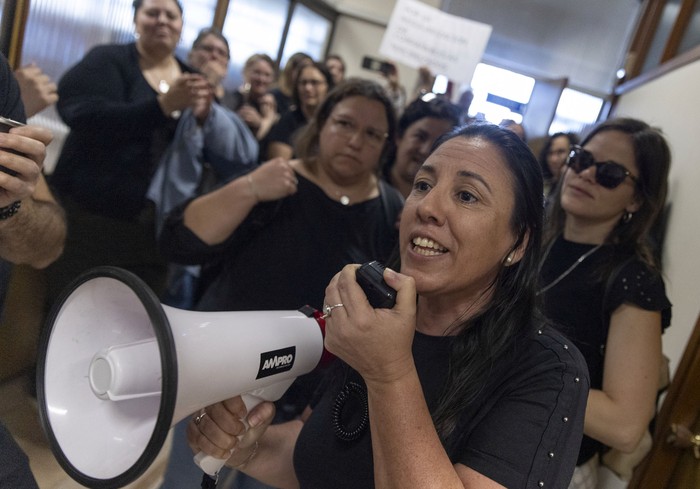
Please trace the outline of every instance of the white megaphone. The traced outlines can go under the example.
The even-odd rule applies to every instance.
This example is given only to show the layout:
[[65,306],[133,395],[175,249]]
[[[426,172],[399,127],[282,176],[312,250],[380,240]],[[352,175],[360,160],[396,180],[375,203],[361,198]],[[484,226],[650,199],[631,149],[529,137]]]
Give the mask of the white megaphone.
[[[153,462],[173,425],[205,406],[241,394],[249,410],[263,400],[277,401],[298,376],[312,371],[322,358],[324,318],[310,306],[297,311],[192,312],[161,305],[156,296],[143,281],[128,271],[113,267],[99,267],[86,272],[75,280],[53,307],[40,341],[37,374],[37,394],[42,424],[58,462],[73,479],[88,487],[111,488],[123,487],[138,478]],[[225,461],[199,455],[198,462],[204,471],[214,476]]]

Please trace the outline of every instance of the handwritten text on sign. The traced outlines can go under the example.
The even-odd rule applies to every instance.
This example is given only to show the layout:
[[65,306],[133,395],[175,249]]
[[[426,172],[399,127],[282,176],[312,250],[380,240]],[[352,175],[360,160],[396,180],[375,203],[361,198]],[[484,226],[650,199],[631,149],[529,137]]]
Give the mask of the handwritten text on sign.
[[379,52],[388,58],[415,68],[426,66],[435,74],[442,74],[457,82],[470,82],[477,64],[480,62],[492,30],[492,26],[448,14],[415,0],[398,0],[394,9],[382,41]]

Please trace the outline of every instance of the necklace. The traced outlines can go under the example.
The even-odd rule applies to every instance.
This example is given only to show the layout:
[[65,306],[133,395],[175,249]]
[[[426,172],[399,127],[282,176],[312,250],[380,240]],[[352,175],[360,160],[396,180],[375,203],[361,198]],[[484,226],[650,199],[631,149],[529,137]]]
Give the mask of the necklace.
[[154,61],[148,61],[145,55],[141,54],[141,69],[144,77],[155,90],[161,94],[167,93],[171,87],[171,83],[180,75],[180,70],[176,60],[171,58],[164,62],[165,66],[160,65]]
[[161,79],[158,84],[158,91],[163,94],[167,93],[169,91],[170,87],[169,83],[165,80]]
[[[542,294],[553,287],[557,284],[567,276],[587,258],[603,246],[603,244],[601,243],[592,248],[582,255],[567,269],[555,279],[546,286],[540,289],[536,294],[538,296]],[[540,267],[541,272],[542,265],[548,256],[551,249],[556,239],[551,242],[546,251],[543,257]]]
[[[352,200],[356,202],[363,200],[363,197],[369,196],[377,184],[377,180],[375,178],[371,178],[368,183],[370,184],[363,189],[356,190],[350,193],[359,196]],[[348,206],[351,202],[351,198],[349,194],[345,193],[340,190],[335,190],[336,199],[344,206]]]

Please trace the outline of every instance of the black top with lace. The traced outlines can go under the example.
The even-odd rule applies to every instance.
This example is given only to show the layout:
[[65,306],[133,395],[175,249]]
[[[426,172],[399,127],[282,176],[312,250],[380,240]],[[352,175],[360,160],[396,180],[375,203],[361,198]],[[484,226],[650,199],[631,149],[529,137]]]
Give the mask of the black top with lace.
[[[609,294],[604,298],[609,277],[600,276],[599,269],[610,260],[616,250],[611,246],[605,245],[588,257],[552,288],[543,293],[544,311],[578,347],[588,363],[592,389],[602,388],[604,353],[611,313],[625,302],[647,310],[661,312],[661,325],[662,331],[669,326],[671,317],[671,304],[666,295],[663,279],[657,271],[651,269],[644,263],[636,258],[624,257],[619,261],[621,268],[616,271],[609,286]],[[574,243],[560,237],[554,243],[545,259],[540,276],[542,288],[552,283],[581,256],[592,249],[594,245]],[[584,463],[602,448],[601,444],[584,436],[578,464]]]

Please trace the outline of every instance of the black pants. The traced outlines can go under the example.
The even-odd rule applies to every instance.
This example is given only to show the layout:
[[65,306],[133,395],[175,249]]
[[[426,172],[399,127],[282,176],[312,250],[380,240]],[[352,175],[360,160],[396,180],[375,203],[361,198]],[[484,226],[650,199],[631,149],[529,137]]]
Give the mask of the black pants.
[[66,212],[67,222],[67,236],[63,255],[45,270],[47,290],[47,309],[51,307],[58,297],[77,276],[94,267],[105,265],[120,267],[136,274],[160,297],[165,289],[167,273],[167,262],[159,255],[155,234],[155,217],[153,207],[148,207],[132,220],[127,221],[99,215],[86,210],[67,198],[63,197],[59,200]]

